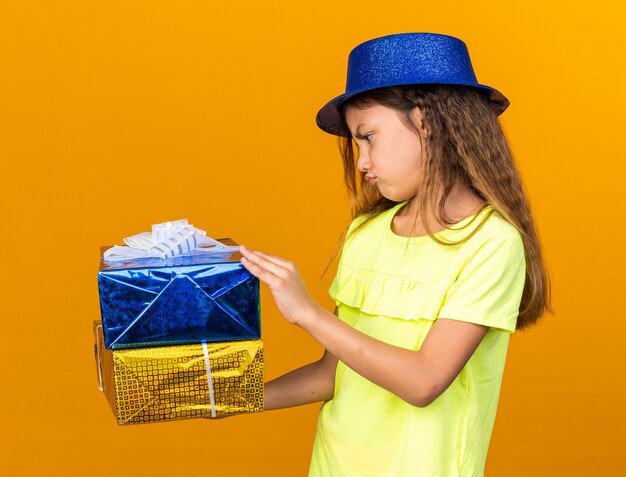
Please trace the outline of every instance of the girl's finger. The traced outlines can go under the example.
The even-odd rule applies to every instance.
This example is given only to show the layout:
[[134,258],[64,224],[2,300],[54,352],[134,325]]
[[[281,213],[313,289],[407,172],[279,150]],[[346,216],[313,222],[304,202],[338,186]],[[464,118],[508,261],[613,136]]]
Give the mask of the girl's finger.
[[262,257],[267,260],[275,264],[280,266],[284,266],[287,262],[285,260],[279,257],[248,248],[242,245],[241,244],[240,248],[243,248],[245,252],[249,252],[257,255]]
[[244,248],[242,255],[249,261],[257,266],[262,269],[268,271],[277,276],[283,278],[285,277],[287,271],[283,265],[275,263],[266,259],[257,252]]
[[243,256],[241,261],[245,268],[253,275],[261,280],[269,286],[273,286],[277,277],[272,273],[262,268],[254,263],[250,260]]

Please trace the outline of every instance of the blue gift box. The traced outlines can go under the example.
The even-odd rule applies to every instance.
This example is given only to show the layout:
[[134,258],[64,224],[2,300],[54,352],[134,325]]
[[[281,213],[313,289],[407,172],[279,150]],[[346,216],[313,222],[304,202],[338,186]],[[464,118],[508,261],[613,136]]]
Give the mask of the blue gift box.
[[[223,255],[200,254],[161,259],[138,259],[131,261],[107,263],[101,256],[108,247],[102,247],[98,282],[105,347],[109,349],[160,346],[192,343],[260,339],[259,281],[240,262],[241,254]],[[225,245],[235,245],[231,239],[220,239]]]

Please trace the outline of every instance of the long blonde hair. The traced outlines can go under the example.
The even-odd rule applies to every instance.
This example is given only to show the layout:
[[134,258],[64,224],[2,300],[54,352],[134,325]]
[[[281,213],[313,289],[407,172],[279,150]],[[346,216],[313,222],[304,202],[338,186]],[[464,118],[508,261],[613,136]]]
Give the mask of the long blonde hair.
[[[403,85],[372,90],[348,99],[343,106],[339,145],[344,167],[344,178],[352,205],[352,218],[365,215],[365,219],[355,230],[397,204],[382,196],[376,187],[368,186],[357,169],[352,137],[343,113],[347,107],[363,108],[373,104],[379,104],[401,112],[401,119],[418,133],[417,127],[412,121],[410,113],[416,106],[422,113],[424,127],[428,133],[424,146],[424,183],[415,198],[418,212],[427,232],[432,239],[444,245],[456,245],[468,239],[482,226],[488,214],[473,232],[458,242],[443,242],[433,235],[426,216],[428,210],[434,211],[436,220],[446,226],[452,224],[444,212],[446,200],[455,184],[459,181],[488,204],[519,231],[523,242],[526,261],[526,278],[516,327],[521,330],[536,322],[546,311],[551,313],[551,289],[535,224],[521,178],[496,113],[485,95],[472,87],[444,85]],[[330,261],[340,254],[345,239],[345,232]]]

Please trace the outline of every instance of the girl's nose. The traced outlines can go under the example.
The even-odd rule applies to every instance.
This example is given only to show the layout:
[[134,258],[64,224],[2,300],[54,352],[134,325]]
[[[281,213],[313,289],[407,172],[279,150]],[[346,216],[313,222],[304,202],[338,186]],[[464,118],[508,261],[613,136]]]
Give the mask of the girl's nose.
[[359,154],[357,161],[357,169],[361,172],[365,172],[369,170],[371,165],[370,162],[368,155],[363,151],[360,151]]

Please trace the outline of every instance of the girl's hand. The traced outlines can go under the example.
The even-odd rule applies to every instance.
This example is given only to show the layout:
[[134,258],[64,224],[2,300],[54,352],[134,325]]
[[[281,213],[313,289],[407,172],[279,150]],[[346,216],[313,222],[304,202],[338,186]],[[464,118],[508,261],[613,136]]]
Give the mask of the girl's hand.
[[242,264],[255,276],[267,284],[272,293],[279,310],[288,322],[301,326],[310,317],[314,315],[316,310],[320,307],[312,298],[308,292],[295,263],[280,258],[275,256],[256,251],[240,246],[240,252],[242,256]]

